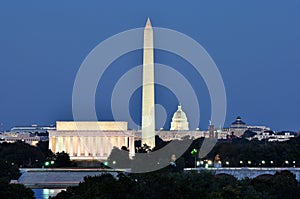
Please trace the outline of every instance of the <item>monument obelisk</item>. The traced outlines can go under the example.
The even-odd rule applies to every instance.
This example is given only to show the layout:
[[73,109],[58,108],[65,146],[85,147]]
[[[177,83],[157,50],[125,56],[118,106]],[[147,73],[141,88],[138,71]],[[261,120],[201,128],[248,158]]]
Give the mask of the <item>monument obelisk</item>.
[[150,20],[148,17],[144,31],[144,38],[143,61],[143,75],[142,98],[142,145],[146,144],[152,148],[155,146],[155,118],[154,85],[154,62],[153,35],[153,31]]

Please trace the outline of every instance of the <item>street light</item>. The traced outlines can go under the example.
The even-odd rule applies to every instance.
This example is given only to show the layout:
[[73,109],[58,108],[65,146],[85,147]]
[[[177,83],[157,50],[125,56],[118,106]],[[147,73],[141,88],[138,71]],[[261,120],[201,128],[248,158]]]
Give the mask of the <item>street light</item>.
[[212,165],[212,161],[210,160],[208,160],[208,165]]
[[250,160],[247,162],[250,166],[251,165],[251,161]]
[[198,151],[198,150],[194,148],[190,153],[192,154],[190,155],[193,155],[195,160],[194,164],[196,169],[197,164],[196,159],[196,155]]
[[287,160],[286,159],[285,164],[289,164],[289,161]]
[[194,148],[190,153],[193,155],[196,155],[197,151],[198,150]]

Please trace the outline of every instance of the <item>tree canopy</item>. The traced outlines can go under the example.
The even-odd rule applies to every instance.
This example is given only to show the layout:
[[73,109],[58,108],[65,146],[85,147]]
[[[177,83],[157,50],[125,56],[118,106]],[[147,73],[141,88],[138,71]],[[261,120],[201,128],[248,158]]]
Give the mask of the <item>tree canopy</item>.
[[66,188],[68,189],[58,194],[54,199],[66,199],[89,198],[143,198],[147,199],[172,198],[197,198],[210,199],[219,198],[223,199],[244,198],[254,199],[263,198],[281,199],[282,198],[294,198],[299,196],[300,192],[300,184],[295,180],[295,176],[288,171],[282,172],[267,176],[260,176],[254,179],[238,180],[232,176],[223,174],[221,175],[215,175],[210,172],[203,172],[199,173],[191,172],[164,172],[160,171],[151,173],[137,174],[128,174],[120,173],[117,178],[109,174],[105,174],[93,177],[85,177],[83,182],[78,185],[80,186]]

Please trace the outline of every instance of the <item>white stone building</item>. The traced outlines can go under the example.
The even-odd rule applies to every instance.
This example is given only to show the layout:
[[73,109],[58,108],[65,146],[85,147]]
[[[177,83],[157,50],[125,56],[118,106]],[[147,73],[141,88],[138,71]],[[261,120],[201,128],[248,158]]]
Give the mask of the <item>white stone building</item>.
[[34,134],[28,133],[20,133],[10,132],[0,133],[0,138],[2,142],[13,143],[19,141],[21,141],[31,145],[36,146],[39,141],[42,141],[41,137]]
[[178,110],[173,114],[172,123],[171,121],[171,126],[170,130],[173,131],[188,131],[189,129],[189,124],[185,113],[182,109],[181,103],[179,106],[178,104]]
[[71,160],[106,160],[114,147],[121,149],[122,145],[128,148],[130,157],[134,156],[134,131],[128,130],[128,126],[127,122],[92,122],[88,121],[72,122],[68,122],[58,121],[56,126],[56,130],[49,131],[49,149],[55,153],[64,151],[69,154]]

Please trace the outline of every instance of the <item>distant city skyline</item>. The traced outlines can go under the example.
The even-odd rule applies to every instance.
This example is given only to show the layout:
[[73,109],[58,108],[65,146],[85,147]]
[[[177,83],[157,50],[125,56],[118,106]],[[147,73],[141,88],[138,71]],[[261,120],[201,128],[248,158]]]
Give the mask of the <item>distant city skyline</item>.
[[[146,19],[150,16],[153,27],[164,27],[179,31],[193,38],[203,46],[215,61],[222,75],[225,85],[227,97],[227,114],[224,127],[229,126],[239,115],[247,124],[268,126],[273,130],[300,130],[299,122],[300,118],[299,93],[300,85],[297,81],[300,73],[300,58],[298,54],[300,50],[300,29],[298,25],[300,2],[295,1],[267,3],[256,0],[249,2],[228,1],[216,3],[191,3],[187,4],[177,1],[168,2],[154,1],[145,7],[142,2],[136,1],[124,9],[126,3],[102,2],[82,3],[69,1],[53,3],[41,3],[37,1],[30,0],[18,3],[10,2],[0,3],[0,22],[2,27],[0,34],[0,130],[7,130],[14,126],[21,126],[34,124],[43,125],[55,124],[56,120],[72,120],[72,91],[76,73],[87,54],[100,42],[115,34],[132,28],[143,27]],[[98,86],[101,91],[96,94],[98,116],[99,120],[113,120],[110,109],[110,99],[113,86],[121,75],[133,67],[142,64],[142,51],[134,51],[123,56],[113,62]],[[199,87],[195,88],[200,102],[201,118],[199,125],[200,129],[207,129],[210,113],[210,101],[208,91],[204,82],[199,75],[194,72],[186,61],[171,53],[155,50],[155,62],[170,65],[187,77],[192,82],[200,82]],[[156,102],[166,107],[168,118],[164,127],[168,130],[172,115],[176,111],[178,103],[170,91],[163,87],[157,86]],[[141,111],[135,107],[141,107],[141,88],[132,95],[129,107],[134,120],[140,122]]]

